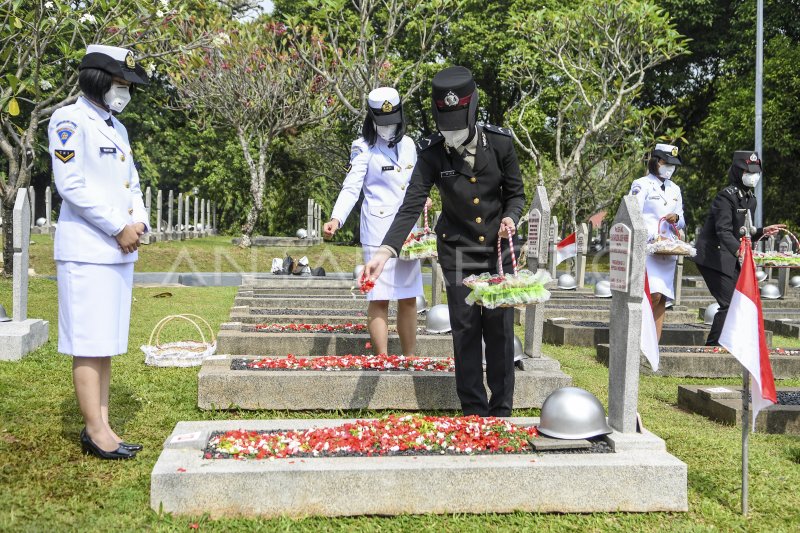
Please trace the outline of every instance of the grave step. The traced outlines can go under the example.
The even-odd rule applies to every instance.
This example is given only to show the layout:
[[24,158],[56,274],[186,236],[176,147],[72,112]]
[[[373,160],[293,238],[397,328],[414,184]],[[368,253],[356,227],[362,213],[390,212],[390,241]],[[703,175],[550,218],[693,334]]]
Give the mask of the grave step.
[[[234,306],[242,306],[268,308],[273,309],[277,308],[282,309],[286,308],[295,309],[316,309],[341,310],[366,310],[367,302],[363,297],[349,298],[324,299],[313,297],[277,298],[236,296],[234,299]],[[389,304],[391,309],[396,309],[397,303],[394,301]]]
[[[297,323],[320,324],[329,324],[333,325],[337,324],[356,323],[367,324],[366,306],[360,316],[354,313],[348,314],[327,315],[290,314],[282,314],[278,315],[272,314],[255,314],[247,311],[243,312],[231,310],[230,322],[240,322],[244,324],[278,323],[278,324]],[[417,314],[417,323],[420,327],[425,326],[426,322],[425,314]],[[397,321],[397,317],[391,314],[388,319],[390,325],[395,326]]]
[[[335,354],[362,354],[372,352],[366,346],[370,341],[369,334],[341,334],[289,333],[284,332],[278,333],[245,332],[236,329],[222,329],[217,338],[217,352],[225,354],[270,356],[286,354],[328,355]],[[452,337],[448,334],[436,335],[417,335],[416,352],[428,356],[453,357]],[[390,353],[402,353],[399,338],[396,334],[390,334],[388,349]]]
[[[678,385],[678,406],[689,411],[699,414],[723,424],[741,426],[742,412],[742,387],[727,385],[722,386]],[[782,405],[776,404],[761,410],[756,420],[756,431],[763,433],[783,434],[800,436],[800,405]],[[781,392],[800,394],[800,388],[794,387],[777,387],[778,396],[780,401]]]
[[[459,456],[450,455],[316,458],[242,461],[226,459],[203,459],[203,452],[211,432],[241,429],[265,431],[335,426],[347,420],[245,420],[178,422],[151,473],[151,509],[178,515],[285,517],[424,514],[538,512],[684,512],[688,510],[687,465],[668,453],[663,440],[648,432],[629,434],[612,433],[606,437],[615,453],[573,454],[560,453]],[[513,489],[492,493],[474,487],[507,487],[513,479]],[[511,418],[515,424],[538,425],[536,418]],[[237,490],[219,490],[233,486]]]
[[353,279],[340,279],[321,277],[288,276],[278,275],[262,275],[242,274],[242,288],[289,288],[293,289],[300,288],[331,288],[348,289],[353,286]]
[[[581,307],[564,307],[560,305],[554,306],[548,302],[544,307],[544,315],[545,319],[554,319],[558,318],[570,320],[580,320],[608,322],[610,317],[610,309],[592,309],[587,306]],[[689,323],[696,319],[690,311],[683,311],[669,310],[665,316],[665,323]],[[526,309],[515,308],[515,323],[519,325],[524,325]]]
[[772,331],[776,335],[784,336],[794,338],[800,338],[800,314],[795,318],[788,318],[784,317],[778,318],[767,318],[771,316],[767,313],[764,322],[764,327]]
[[[204,361],[198,377],[198,408],[205,409],[343,410],[349,409],[436,410],[458,410],[461,406],[456,391],[454,372],[410,371],[385,371],[231,370],[232,357]],[[551,358],[524,358],[525,370],[517,370],[515,374],[514,407],[519,408],[540,408],[547,396],[556,389],[571,385],[571,378],[558,369],[559,363]]]
[[[653,372],[646,358],[642,354],[640,370],[642,374],[662,376],[710,378],[741,377],[743,368],[736,358],[727,352],[719,353],[695,353],[683,351],[690,349],[697,349],[699,346],[660,346],[659,367],[658,372]],[[770,354],[770,360],[775,378],[780,379],[790,379],[800,377],[800,355],[790,355]],[[596,360],[608,367],[609,355],[609,344],[598,344],[596,348]]]
[[[594,347],[598,344],[607,344],[609,340],[609,327],[607,323],[584,321],[565,321],[549,319],[544,322],[543,335],[543,342],[556,345],[568,345]],[[665,323],[662,330],[661,345],[704,346],[710,327],[703,324],[671,324]],[[772,332],[766,331],[767,344],[771,346]]]

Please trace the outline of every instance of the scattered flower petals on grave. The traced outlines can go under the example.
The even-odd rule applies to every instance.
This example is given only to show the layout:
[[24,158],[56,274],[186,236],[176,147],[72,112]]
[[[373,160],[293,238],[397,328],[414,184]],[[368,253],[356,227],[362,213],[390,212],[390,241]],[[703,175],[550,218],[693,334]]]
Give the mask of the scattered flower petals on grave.
[[275,323],[271,324],[258,324],[254,326],[254,330],[266,332],[319,333],[363,333],[367,331],[367,326],[364,324],[355,324],[351,323],[339,324],[312,324],[300,323],[280,324]]
[[309,357],[298,357],[290,354],[286,357],[267,357],[246,362],[246,368],[254,370],[324,370],[328,371],[345,370],[392,370],[454,372],[455,368],[453,358],[432,358],[415,356],[389,355],[385,354],[375,355],[353,355]]
[[273,432],[236,430],[215,434],[209,440],[205,457],[219,459],[271,459],[298,456],[322,457],[327,456],[375,456],[421,454],[460,454],[517,453],[530,451],[529,440],[539,435],[535,427],[519,427],[502,418],[473,416],[459,417],[446,417],[411,415],[390,415],[376,420],[362,420],[333,427],[321,427],[309,429]]

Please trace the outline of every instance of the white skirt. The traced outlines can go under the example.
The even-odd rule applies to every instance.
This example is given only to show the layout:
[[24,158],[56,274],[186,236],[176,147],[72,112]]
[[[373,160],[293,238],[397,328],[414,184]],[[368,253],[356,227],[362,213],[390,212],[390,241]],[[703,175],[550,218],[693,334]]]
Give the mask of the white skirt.
[[646,268],[650,292],[652,294],[659,293],[670,299],[674,299],[674,280],[677,261],[676,256],[656,255],[648,255],[646,258]]
[[[396,300],[410,298],[415,298],[423,294],[420,260],[406,261],[393,258],[387,261],[381,274],[376,281],[373,289],[366,294],[366,299],[370,301],[375,300]],[[372,256],[380,247],[362,245],[364,264],[368,263]]]
[[86,357],[104,357],[128,352],[128,340],[131,306],[134,263],[102,264],[56,261],[59,311],[58,338],[58,351],[68,355]]

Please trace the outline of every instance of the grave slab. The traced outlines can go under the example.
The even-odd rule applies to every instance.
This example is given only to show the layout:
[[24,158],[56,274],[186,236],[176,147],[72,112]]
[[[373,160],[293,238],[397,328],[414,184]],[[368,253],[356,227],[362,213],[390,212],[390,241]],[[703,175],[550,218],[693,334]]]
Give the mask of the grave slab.
[[[642,356],[640,370],[641,374],[663,376],[709,378],[740,377],[742,373],[742,366],[730,353],[691,353],[683,350],[697,349],[699,346],[661,346],[659,358],[659,368],[658,372],[653,372],[646,359]],[[780,379],[800,378],[800,355],[790,355],[770,354],[770,360],[775,378]],[[609,348],[608,344],[598,344],[596,348],[596,360],[608,367]]]
[[27,319],[22,321],[13,321],[0,323],[0,361],[17,361],[29,353],[43,345],[48,341],[49,327],[49,322],[39,319]]
[[[308,247],[320,244],[323,242],[321,238],[311,238],[301,239],[293,237],[260,236],[252,237],[251,246],[262,247]],[[237,246],[241,244],[241,238],[234,238],[231,242],[232,244]]]
[[[705,416],[713,420],[729,425],[741,426],[742,410],[742,391],[741,386],[714,386],[678,385],[678,406],[689,411]],[[776,404],[763,409],[756,419],[756,432],[795,435],[800,435],[800,405],[782,405]],[[777,387],[779,403],[783,392],[800,396],[800,388],[792,387]]]
[[[365,310],[368,304],[365,299],[356,297],[344,298],[331,298],[325,299],[313,297],[280,298],[262,297],[235,296],[233,306],[243,306],[267,308],[317,309],[322,308],[330,310]],[[396,308],[396,302],[390,302],[390,308]]]
[[[576,322],[565,320],[548,319],[544,325],[543,342],[556,345],[569,345],[593,347],[599,344],[609,344],[609,330],[608,323],[583,321]],[[703,324],[676,324],[664,323],[660,345],[698,346],[704,345],[710,327]],[[772,332],[766,330],[767,343],[771,346]]]
[[[230,321],[245,324],[278,323],[283,324],[301,322],[311,324],[329,324],[366,323],[367,319],[366,307],[361,311],[335,315],[327,314],[309,314],[309,312],[318,310],[280,310],[243,308],[235,307],[231,309]],[[417,323],[418,327],[424,327],[426,322],[425,314],[417,314]],[[396,316],[393,312],[389,314],[388,321],[391,326],[396,325]],[[279,314],[266,314],[276,310]],[[292,314],[287,314],[288,311],[293,311]]]
[[[666,452],[664,441],[649,432],[625,435],[614,432],[606,438],[616,453],[596,454],[569,454],[559,453],[459,456],[340,457],[297,460],[251,461],[202,458],[210,432],[237,429],[266,430],[301,429],[342,424],[345,420],[236,420],[220,421],[179,422],[168,439],[151,475],[151,509],[179,515],[290,517],[466,513],[553,512],[687,512],[687,465]],[[492,491],[474,490],[478,487],[506,487],[513,479],[513,490]],[[511,418],[512,422],[522,425],[538,424],[537,418]]]
[[[456,393],[454,372],[349,370],[335,371],[288,370],[231,370],[232,357],[205,360],[198,376],[198,408],[203,409],[263,409],[286,410],[392,409],[409,410],[459,410],[461,405]],[[525,371],[516,371],[514,402],[515,408],[539,408],[547,396],[556,389],[571,385],[571,378],[559,370],[560,364],[551,358],[525,358]]]
[[[241,324],[229,323],[222,326],[217,339],[217,352],[225,354],[271,356],[291,353],[312,355],[345,354],[355,354],[370,353],[366,346],[370,339],[369,334],[347,334],[281,333],[242,332]],[[430,335],[422,334],[417,336],[417,353],[428,356],[453,357],[452,339],[450,335]],[[402,353],[399,338],[396,334],[390,334],[388,347],[389,353]],[[233,329],[221,329],[228,326]]]

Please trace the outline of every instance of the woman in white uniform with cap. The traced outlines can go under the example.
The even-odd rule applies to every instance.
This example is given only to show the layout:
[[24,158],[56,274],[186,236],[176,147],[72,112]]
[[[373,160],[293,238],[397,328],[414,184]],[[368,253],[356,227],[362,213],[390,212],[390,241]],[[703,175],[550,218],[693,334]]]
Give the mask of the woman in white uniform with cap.
[[58,286],[59,320],[58,351],[73,356],[73,380],[78,403],[86,425],[79,438],[84,452],[105,459],[128,459],[135,456],[141,445],[124,442],[110,427],[108,412],[112,356],[127,352],[131,303],[133,264],[136,260],[140,235],[149,230],[148,222],[126,129],[111,113],[120,113],[129,101],[132,84],[148,84],[147,76],[130,51],[122,48],[90,44],[80,65],[79,82],[82,93],[77,102],[54,111],[49,124],[49,144],[56,187],[63,201],[54,246]]
[[[362,128],[362,135],[352,143],[349,169],[329,221],[324,226],[324,237],[331,238],[344,223],[363,190],[364,195],[360,221],[360,235],[365,265],[371,258],[373,253],[378,249],[402,202],[416,161],[416,145],[405,133],[405,123],[399,94],[394,88],[380,87],[368,94],[368,113]],[[388,312],[390,300],[398,300],[397,327],[403,353],[408,356],[415,353],[417,315],[416,297],[423,294],[420,264],[418,260],[408,261],[393,259],[387,263],[387,269],[366,297],[368,301],[368,326],[375,354],[388,353]]]
[[[648,241],[654,240],[661,234],[666,236],[670,230],[669,225],[675,225],[679,230],[685,227],[681,190],[672,180],[676,167],[682,165],[677,146],[657,143],[648,162],[648,175],[634,181],[629,192],[637,197],[648,233]],[[658,255],[648,255],[646,259],[646,268],[658,337],[660,340],[667,300],[674,300],[674,279],[677,260],[676,256]]]

